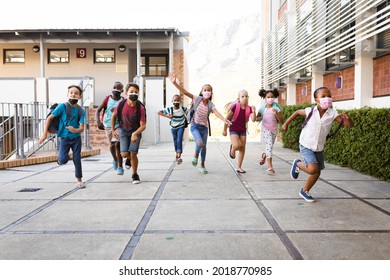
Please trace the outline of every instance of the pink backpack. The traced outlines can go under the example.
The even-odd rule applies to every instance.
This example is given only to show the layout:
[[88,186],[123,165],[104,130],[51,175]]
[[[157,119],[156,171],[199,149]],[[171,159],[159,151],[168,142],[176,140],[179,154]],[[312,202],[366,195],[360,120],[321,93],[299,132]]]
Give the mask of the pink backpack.
[[[232,109],[234,105],[235,107],[235,109],[234,114],[231,120],[233,122],[237,119],[240,112],[241,106],[239,102],[238,102],[234,104],[233,104],[231,108]],[[246,105],[245,112],[245,122],[246,124],[249,120],[250,115],[251,111],[251,109],[249,105]]]

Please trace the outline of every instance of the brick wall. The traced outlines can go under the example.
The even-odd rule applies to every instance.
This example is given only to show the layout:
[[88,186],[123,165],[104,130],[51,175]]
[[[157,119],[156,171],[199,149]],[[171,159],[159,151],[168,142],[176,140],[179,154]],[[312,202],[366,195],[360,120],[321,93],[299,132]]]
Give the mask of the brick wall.
[[387,55],[373,60],[374,66],[373,64],[374,69],[373,92],[373,96],[383,96],[390,95],[390,55]]
[[89,124],[90,132],[89,130],[90,138],[90,146],[93,148],[100,148],[102,153],[109,152],[109,145],[107,141],[107,138],[105,134],[105,131],[101,130],[100,131],[97,127],[95,116],[97,108],[89,108]]
[[[312,92],[311,85],[311,81],[306,81],[308,82],[297,84],[296,85],[296,104],[312,103],[311,102],[311,96]],[[307,87],[306,92],[306,96],[303,96],[302,94],[302,90],[305,86]]]
[[[333,101],[349,100],[354,99],[354,89],[355,79],[354,77],[355,73],[355,69],[354,67],[350,67],[339,72],[330,74],[324,76],[324,86],[328,88],[331,92],[332,96]],[[342,80],[342,84],[343,84],[341,89],[336,88],[336,78],[338,77],[341,76],[343,81]]]

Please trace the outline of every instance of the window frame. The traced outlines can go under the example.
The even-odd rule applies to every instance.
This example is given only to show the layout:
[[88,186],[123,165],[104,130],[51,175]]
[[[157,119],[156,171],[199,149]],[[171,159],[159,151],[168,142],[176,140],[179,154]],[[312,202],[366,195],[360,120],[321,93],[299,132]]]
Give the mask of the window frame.
[[[141,54],[141,70],[142,76],[153,77],[158,77],[167,76],[169,71],[169,58],[168,54],[156,54],[152,53],[154,54]],[[150,62],[150,58],[154,58],[152,57],[164,57],[165,59],[165,73],[164,73],[160,75],[150,75],[150,69],[151,67]],[[145,60],[145,64],[142,64],[142,59],[144,58]]]
[[[26,59],[25,53],[25,49],[20,49],[16,48],[14,49],[3,49],[3,64],[21,64],[25,63]],[[10,51],[16,52],[14,51],[19,51],[23,52],[23,61],[7,61],[7,52],[12,52]]]
[[[116,52],[115,48],[94,48],[93,50],[93,54],[94,64],[109,64],[116,63]],[[113,52],[112,61],[97,61],[97,55],[96,55],[98,51],[111,51]]]
[[[70,50],[65,48],[61,48],[57,49],[49,48],[48,51],[48,64],[63,64],[70,63]],[[51,58],[51,53],[56,51],[59,52],[67,52],[68,56],[67,57],[67,61],[61,61],[63,57],[60,57],[60,61],[52,61]]]

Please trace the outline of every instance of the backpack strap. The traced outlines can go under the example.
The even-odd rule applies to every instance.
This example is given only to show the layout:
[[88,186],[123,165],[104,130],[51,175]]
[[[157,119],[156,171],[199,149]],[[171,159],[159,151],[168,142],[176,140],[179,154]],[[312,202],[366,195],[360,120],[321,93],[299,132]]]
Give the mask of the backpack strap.
[[118,106],[117,111],[117,116],[119,124],[120,126],[122,121],[121,119],[122,111],[124,104],[126,101],[125,99],[120,102],[119,103],[117,106]]
[[314,105],[311,109],[311,110],[306,118],[302,124],[302,129],[304,128],[310,119],[312,117],[315,106]]
[[235,110],[231,120],[233,122],[237,119],[240,111],[240,107],[239,104],[241,103],[237,102],[232,105],[230,111],[234,106],[235,108]]
[[336,130],[332,133],[327,135],[326,140],[328,140],[330,138],[334,137],[342,126],[344,125],[344,122],[345,120],[343,116],[341,119],[341,121],[338,126]]

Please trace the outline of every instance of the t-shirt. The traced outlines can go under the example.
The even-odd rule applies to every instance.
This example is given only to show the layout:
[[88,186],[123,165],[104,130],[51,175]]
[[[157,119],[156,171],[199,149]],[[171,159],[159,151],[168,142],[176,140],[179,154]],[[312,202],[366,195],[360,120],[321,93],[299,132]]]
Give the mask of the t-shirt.
[[[246,109],[241,108],[241,105],[240,107],[240,111],[238,115],[236,120],[233,122],[231,126],[229,126],[229,131],[232,132],[242,133],[246,133],[246,118],[245,120],[246,114]],[[237,107],[235,102],[230,109],[233,113],[233,116]],[[250,114],[252,114],[252,107],[250,107]]]
[[[137,113],[137,105],[131,106],[128,104],[127,100],[126,100],[123,106],[122,110],[121,123],[122,121],[121,128],[126,130],[127,131],[134,131],[139,128],[139,123],[137,123],[137,118],[138,120]],[[140,122],[146,122],[146,115],[145,111],[144,106],[140,105],[140,111],[141,115],[140,118]],[[115,109],[115,114],[118,114],[118,105]]]
[[181,106],[177,109],[176,109],[172,106],[163,109],[163,113],[169,115],[173,112],[173,117],[171,120],[170,124],[172,128],[178,128],[184,126],[186,115],[185,117],[185,112],[187,109],[186,107],[182,106]]
[[52,113],[55,117],[59,117],[59,123],[58,132],[57,136],[63,138],[73,138],[78,137],[82,134],[80,133],[73,133],[69,131],[66,127],[71,126],[75,128],[79,128],[80,127],[80,123],[84,124],[85,120],[85,111],[86,110],[82,109],[82,114],[79,120],[79,111],[78,106],[75,107],[71,106],[71,112],[68,122],[67,120],[68,118],[66,112],[66,106],[64,103],[60,103],[55,109]]
[[[278,126],[277,119],[273,111],[274,108],[267,108],[267,106],[264,110],[264,116],[262,116],[262,127],[269,130],[277,130]],[[276,112],[279,113],[280,111],[280,109],[279,108],[275,108]]]
[[[208,114],[208,103],[205,105],[202,100],[197,107],[195,113],[194,112],[193,122],[197,124],[203,125],[207,127],[208,127],[208,120],[207,122]],[[192,102],[194,107],[197,97],[199,96],[194,96]],[[212,109],[216,108],[215,107],[215,106],[212,102]],[[211,102],[210,100],[207,102]]]
[[[103,123],[106,129],[107,128],[111,128],[111,120],[113,112],[115,108],[123,99],[121,97],[119,100],[115,100],[110,96],[108,99],[107,106],[104,115]],[[119,126],[118,118],[115,125],[115,127]]]

